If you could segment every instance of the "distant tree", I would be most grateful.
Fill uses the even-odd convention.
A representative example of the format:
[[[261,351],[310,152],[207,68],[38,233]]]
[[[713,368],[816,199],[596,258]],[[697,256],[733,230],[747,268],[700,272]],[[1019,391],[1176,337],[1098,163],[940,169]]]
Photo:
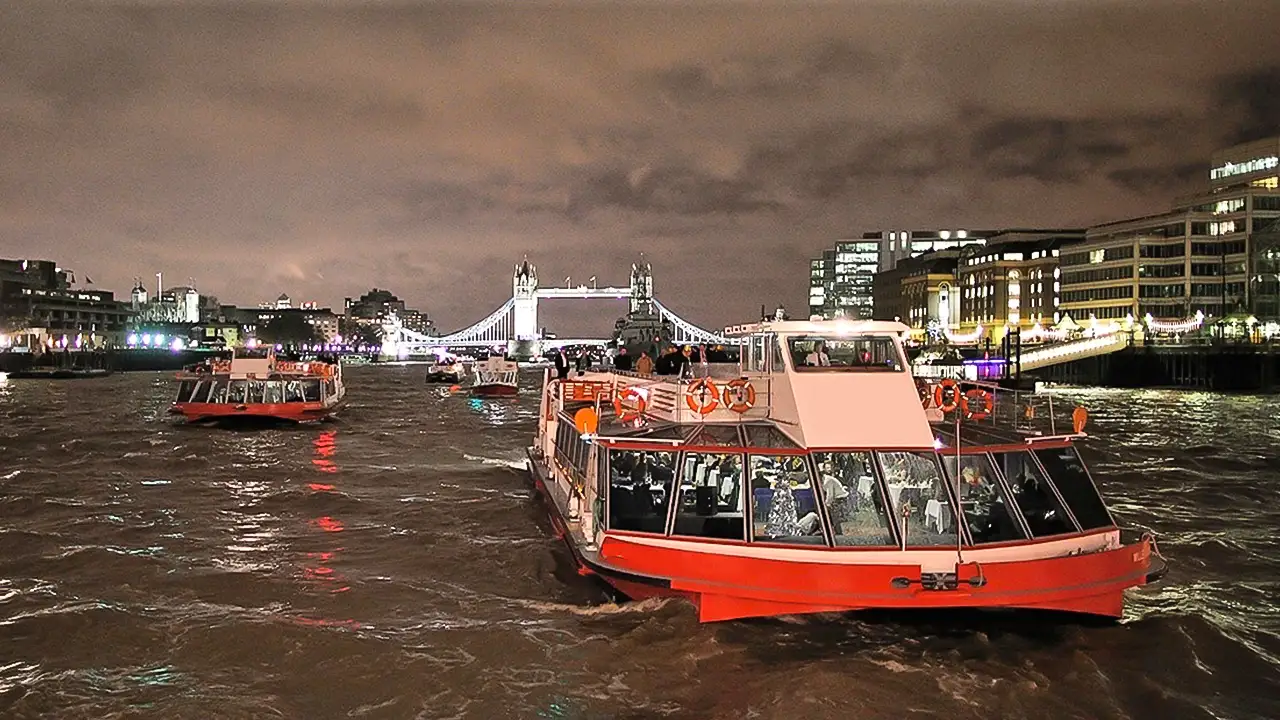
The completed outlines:
[[[303,315],[292,313],[285,313],[275,317],[266,323],[258,327],[257,334],[259,340],[264,343],[286,345],[286,346],[319,343],[324,339],[316,327],[307,322]]]
[[[380,346],[383,341],[383,332],[380,324],[374,323],[362,322],[355,320],[343,320],[340,324],[340,331],[345,344],[352,345]]]

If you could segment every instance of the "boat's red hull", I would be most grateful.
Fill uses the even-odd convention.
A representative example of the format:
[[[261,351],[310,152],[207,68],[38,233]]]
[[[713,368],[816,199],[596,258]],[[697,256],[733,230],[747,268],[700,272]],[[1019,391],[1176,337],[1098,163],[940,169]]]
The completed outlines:
[[[514,396],[518,394],[518,387],[504,384],[485,384],[470,388],[470,394],[477,396]]]
[[[534,462],[534,482],[549,507],[555,529],[569,547],[584,574],[596,574],[624,595],[637,600],[653,597],[678,597],[691,600],[698,608],[701,622],[747,618],[867,609],[989,608],[1053,610],[1117,618],[1122,615],[1124,589],[1145,584],[1151,569],[1149,539],[1108,551],[1011,562],[969,562],[954,569],[960,581],[955,590],[923,590],[919,564],[840,563],[732,555],[746,545],[615,533],[606,534],[595,562],[580,553]],[[841,555],[898,552],[894,550],[814,550],[830,560],[833,552]],[[967,581],[980,578],[984,581],[978,588]],[[654,539],[674,547],[655,547]]]
[[[171,409],[170,413],[183,415],[190,422],[212,421],[238,418],[300,422],[318,421],[334,414],[339,410],[341,404],[327,405],[317,402],[306,403],[264,403],[242,404],[218,403],[177,403]]]

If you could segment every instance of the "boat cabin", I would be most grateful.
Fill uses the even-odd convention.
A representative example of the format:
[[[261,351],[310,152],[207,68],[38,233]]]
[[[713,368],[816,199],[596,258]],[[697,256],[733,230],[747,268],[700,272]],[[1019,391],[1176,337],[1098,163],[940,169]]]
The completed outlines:
[[[298,362],[279,360],[271,348],[257,348],[233,351],[229,357],[216,359],[185,369],[178,375],[179,383],[175,403],[230,404],[236,405],[249,404],[321,403],[341,395],[339,371],[335,365],[322,362]]]
[[[730,366],[693,366],[693,377],[644,376],[622,371],[594,372],[557,382],[548,376],[542,407],[541,455],[572,485],[565,497],[589,544],[597,543],[605,532],[738,543],[840,549],[997,547],[1039,540],[1093,538],[1075,545],[1094,549],[1117,542],[1115,525],[1072,441],[1085,435],[1071,422],[1072,431],[1054,434],[1033,428],[1029,418],[1047,420],[1037,397],[971,387],[968,405],[943,412],[925,400],[902,350],[903,324],[882,322],[771,322],[729,329],[744,338],[741,362]],[[985,391],[992,407],[980,407],[974,389]]]

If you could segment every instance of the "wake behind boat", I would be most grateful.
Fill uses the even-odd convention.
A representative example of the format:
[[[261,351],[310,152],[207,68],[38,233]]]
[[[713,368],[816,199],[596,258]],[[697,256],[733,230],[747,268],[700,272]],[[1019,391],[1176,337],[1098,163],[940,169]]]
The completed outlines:
[[[185,369],[177,375],[179,385],[176,400],[169,412],[183,415],[190,422],[255,419],[300,422],[314,422],[334,415],[345,403],[345,390],[340,363],[315,360],[304,362],[277,360],[273,349],[269,349],[233,352],[231,358],[208,361]]]
[[[1120,617],[1125,589],[1159,579],[1165,569],[1149,533],[1118,528],[1073,444],[1084,437],[1084,409],[1060,425],[1028,403],[1042,398],[976,387],[962,394],[952,381],[919,391],[900,343],[907,326],[893,322],[779,322],[730,328],[745,341],[740,364],[699,366],[693,378],[639,376],[628,372],[589,372],[573,379],[545,378],[536,444],[529,449],[528,467],[558,529],[584,573],[595,574],[632,599],[673,595],[695,603],[702,621],[874,608],[1026,608]],[[1048,419],[1049,431],[1032,427]]]

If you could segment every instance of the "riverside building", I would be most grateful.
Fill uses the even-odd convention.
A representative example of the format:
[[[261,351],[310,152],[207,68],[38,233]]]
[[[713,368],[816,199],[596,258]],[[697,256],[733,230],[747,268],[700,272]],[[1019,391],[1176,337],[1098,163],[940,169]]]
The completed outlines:
[[[1206,319],[1223,319],[1234,315],[1249,316],[1266,323],[1280,320],[1280,136],[1230,147],[1214,153],[1206,172],[1206,190],[1174,201],[1170,212],[1112,222],[1089,229],[1084,242],[1061,254],[1061,311],[1079,321],[1091,316],[1101,319],[1142,319],[1149,315],[1157,321],[1180,321],[1202,312]]]

